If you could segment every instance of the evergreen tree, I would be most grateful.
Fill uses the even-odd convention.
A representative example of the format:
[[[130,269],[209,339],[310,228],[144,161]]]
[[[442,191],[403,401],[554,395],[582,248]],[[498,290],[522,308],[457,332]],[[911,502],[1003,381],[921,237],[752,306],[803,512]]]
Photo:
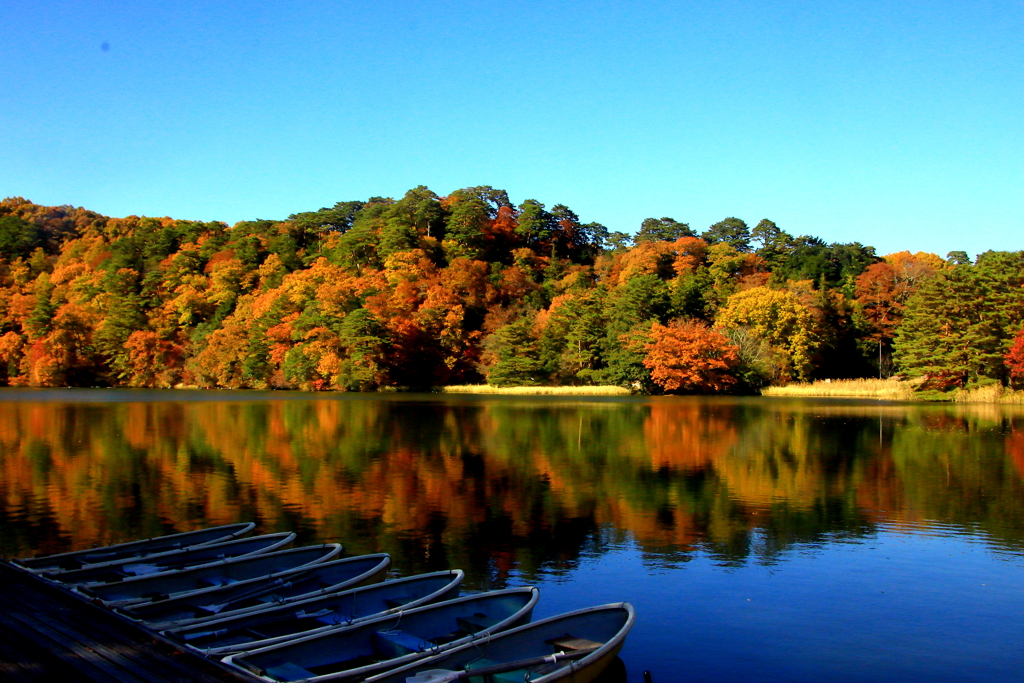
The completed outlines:
[[[489,349],[497,359],[496,363],[487,370],[487,382],[493,386],[534,386],[540,384],[543,378],[544,366],[539,356],[537,340],[533,337],[531,316],[522,316],[514,321],[498,329],[489,339]]]

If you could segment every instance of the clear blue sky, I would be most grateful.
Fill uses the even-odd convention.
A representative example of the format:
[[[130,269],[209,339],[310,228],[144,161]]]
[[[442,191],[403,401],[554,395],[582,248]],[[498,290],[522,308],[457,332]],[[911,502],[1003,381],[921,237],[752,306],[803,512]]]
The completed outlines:
[[[1024,1],[911,0],[772,2],[532,2],[357,2],[50,1],[5,0],[0,57],[0,196],[22,196],[42,204],[72,204],[117,217],[132,214],[223,221],[276,217],[374,195],[397,196],[422,183],[442,195],[460,187],[486,184],[507,190],[516,204],[527,198],[568,205],[585,220],[633,233],[645,217],[671,216],[701,230],[729,215],[754,223],[767,216],[788,232],[875,245],[881,254],[904,249],[938,252],[1024,249]]]

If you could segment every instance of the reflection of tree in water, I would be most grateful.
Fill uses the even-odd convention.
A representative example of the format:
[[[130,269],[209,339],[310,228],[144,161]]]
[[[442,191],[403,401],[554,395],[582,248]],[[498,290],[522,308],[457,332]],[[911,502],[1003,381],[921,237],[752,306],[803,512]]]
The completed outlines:
[[[682,562],[701,550],[723,563],[774,562],[790,547],[871,533],[879,522],[900,524],[931,520],[977,528],[1017,548],[1024,534],[1023,439],[1010,418],[961,414],[952,409],[884,408],[873,409],[827,404],[708,400],[592,401],[359,398],[193,403],[48,404],[9,403],[0,414],[0,553],[64,550],[243,519],[257,520],[265,530],[297,529],[301,542],[342,540],[350,553],[388,551],[403,574],[458,565],[468,570],[474,585],[503,585],[515,571],[524,578],[570,570],[585,557],[632,539],[651,563]]]

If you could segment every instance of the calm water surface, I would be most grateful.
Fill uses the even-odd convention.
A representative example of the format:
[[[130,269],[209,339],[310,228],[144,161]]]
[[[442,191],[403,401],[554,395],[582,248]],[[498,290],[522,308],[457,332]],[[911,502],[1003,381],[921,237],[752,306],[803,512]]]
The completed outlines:
[[[629,600],[640,617],[622,654],[623,669],[610,679],[639,683],[648,669],[656,681],[1021,681],[1024,661],[1024,412],[993,406],[917,406],[868,402],[680,398],[578,399],[71,390],[0,390],[0,556],[62,551],[242,520],[258,522],[261,531],[296,530],[302,542],[342,541],[349,553],[390,552],[398,575],[458,566],[467,571],[467,591],[531,583],[542,588],[537,618],[591,604]]]

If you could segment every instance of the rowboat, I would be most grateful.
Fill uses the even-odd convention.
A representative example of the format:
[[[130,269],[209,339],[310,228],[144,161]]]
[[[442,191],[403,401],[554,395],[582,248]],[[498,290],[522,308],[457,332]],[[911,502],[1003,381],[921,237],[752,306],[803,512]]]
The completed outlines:
[[[238,523],[191,531],[76,551],[30,558],[18,558],[10,560],[12,564],[33,572],[80,568],[88,565],[135,557],[141,557],[186,547],[218,542],[241,537],[251,532],[255,527],[255,523]]]
[[[235,583],[160,601],[122,607],[119,611],[129,617],[143,621],[150,629],[160,630],[262,610],[268,607],[295,602],[382,581],[391,564],[390,555],[382,553],[333,560]]]
[[[227,559],[217,563],[145,576],[127,578],[117,582],[77,585],[71,589],[91,599],[97,599],[109,607],[119,607],[137,603],[158,601],[273,574],[309,564],[325,562],[335,558],[341,551],[341,544],[325,544],[283,550],[252,556]]]
[[[540,592],[535,588],[514,588],[463,597],[345,626],[252,651],[229,655],[222,661],[256,676],[267,683],[301,680],[319,683],[329,681],[355,681],[474,640],[486,640],[491,634],[529,622]]]
[[[163,634],[209,656],[222,656],[244,650],[254,650],[303,636],[313,635],[341,625],[349,625],[400,611],[413,609],[420,606],[457,598],[464,575],[460,569],[411,576],[372,585],[229,617],[220,617],[163,630]]]
[[[635,621],[635,611],[629,603],[615,603],[575,611],[551,617],[495,635],[366,679],[365,683],[447,683],[466,680],[471,683],[550,683],[561,680],[577,683],[591,683],[614,661]]]
[[[296,534],[291,532],[283,532],[208,544],[155,554],[142,558],[123,559],[66,571],[40,573],[44,578],[70,585],[89,583],[104,583],[120,581],[126,578],[154,574],[217,562],[226,558],[250,556],[285,548],[294,541]]]

